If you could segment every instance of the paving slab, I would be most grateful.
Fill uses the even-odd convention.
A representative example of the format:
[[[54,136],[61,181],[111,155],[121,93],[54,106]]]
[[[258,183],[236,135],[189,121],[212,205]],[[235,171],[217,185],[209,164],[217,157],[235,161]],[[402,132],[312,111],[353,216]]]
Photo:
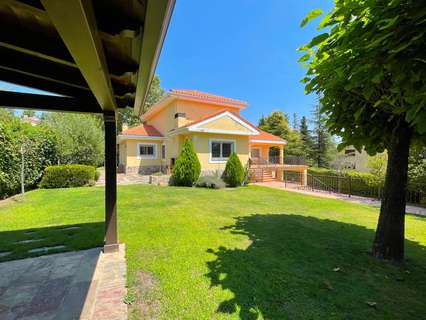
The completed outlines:
[[[126,286],[126,266],[124,245],[120,245],[120,252],[104,254],[100,248],[49,255],[0,263],[0,320],[16,319],[27,320],[72,320],[76,319],[87,320],[122,320],[127,319],[127,306],[124,302],[124,298],[127,293]]]

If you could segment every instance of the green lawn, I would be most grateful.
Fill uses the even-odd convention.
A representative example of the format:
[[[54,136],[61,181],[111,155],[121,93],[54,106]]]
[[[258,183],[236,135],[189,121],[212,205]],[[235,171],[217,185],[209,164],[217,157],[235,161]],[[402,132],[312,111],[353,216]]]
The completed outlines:
[[[131,303],[131,319],[142,319],[323,319],[423,319],[426,295],[426,219],[407,215],[406,224],[407,238],[406,245],[408,261],[402,266],[377,261],[368,255],[374,233],[378,209],[342,201],[312,197],[254,186],[236,189],[214,190],[135,185],[119,187],[119,222],[120,238],[127,246],[129,295],[126,300]],[[38,190],[28,193],[24,202],[0,204],[0,251],[13,251],[12,255],[0,258],[4,260],[28,256],[29,249],[41,246],[65,245],[69,249],[84,248],[101,245],[103,225],[103,188],[79,188],[56,190]],[[45,239],[36,243],[16,244],[16,241],[33,238]],[[80,226],[80,228],[63,230],[65,226]]]

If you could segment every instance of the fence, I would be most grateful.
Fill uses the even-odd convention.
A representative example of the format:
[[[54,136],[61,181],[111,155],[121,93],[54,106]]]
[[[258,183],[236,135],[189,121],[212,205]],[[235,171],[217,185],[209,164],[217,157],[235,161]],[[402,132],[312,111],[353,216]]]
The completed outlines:
[[[308,174],[307,177],[307,186],[303,187],[312,190],[318,190],[346,194],[350,196],[353,195],[374,198],[381,199],[383,190],[383,186],[375,186],[370,184],[362,178],[347,176],[322,175]],[[408,203],[419,204],[426,204],[426,186],[411,184],[409,184],[406,196]],[[301,183],[301,179],[300,175],[287,173],[284,177],[285,181],[297,183]]]

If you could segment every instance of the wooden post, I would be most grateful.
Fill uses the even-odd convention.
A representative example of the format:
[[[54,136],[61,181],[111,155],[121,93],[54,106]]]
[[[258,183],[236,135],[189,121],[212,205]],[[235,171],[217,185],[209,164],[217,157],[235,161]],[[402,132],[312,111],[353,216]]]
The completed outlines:
[[[105,253],[117,251],[118,249],[117,215],[116,211],[117,197],[117,179],[116,172],[117,174],[116,153],[116,117],[115,112],[105,112],[104,115],[105,139],[105,236],[104,251]]]

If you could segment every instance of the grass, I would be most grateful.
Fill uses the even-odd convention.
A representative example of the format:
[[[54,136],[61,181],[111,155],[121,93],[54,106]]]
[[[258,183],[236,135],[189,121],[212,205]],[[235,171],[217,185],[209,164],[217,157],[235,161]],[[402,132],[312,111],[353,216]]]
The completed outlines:
[[[127,246],[129,296],[125,297],[129,305],[132,319],[325,319],[418,319],[423,315],[426,296],[426,219],[408,215],[406,219],[406,247],[407,263],[400,265],[377,261],[368,254],[374,235],[378,212],[376,208],[336,200],[313,197],[255,186],[235,189],[214,190],[133,185],[119,187],[119,224],[120,238]],[[56,190],[37,190],[29,193],[22,202],[0,206],[0,251],[11,251],[12,255],[1,259],[19,258],[28,255],[27,249],[39,246],[65,245],[68,250],[101,245],[103,225],[103,188],[79,188]],[[43,242],[17,245],[15,241],[30,238],[44,238]],[[78,225],[79,229],[64,231],[63,226]],[[25,230],[36,231],[26,235]]]

